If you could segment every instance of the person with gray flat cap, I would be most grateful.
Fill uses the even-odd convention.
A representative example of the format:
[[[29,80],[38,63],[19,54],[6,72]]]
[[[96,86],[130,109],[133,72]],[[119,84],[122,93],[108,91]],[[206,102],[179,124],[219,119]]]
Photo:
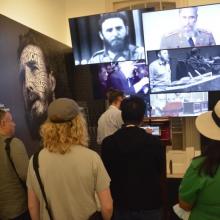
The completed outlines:
[[[99,214],[106,220],[110,220],[112,215],[113,208],[111,195],[109,190],[110,180],[109,176],[98,154],[88,148],[88,137],[86,121],[78,105],[74,100],[67,98],[59,98],[50,103],[48,110],[48,118],[41,127],[40,134],[42,138],[43,148],[39,153],[34,155],[31,159],[29,164],[27,181],[28,191],[28,205],[32,219],[51,220],[69,219],[76,220],[88,220],[98,209],[96,193],[99,199],[101,208]],[[36,155],[38,155],[37,160]]]
[[[208,143],[203,152],[201,156],[194,158],[191,163],[185,174],[180,186],[179,191],[179,203],[180,207],[186,211],[190,211],[189,220],[220,220],[220,153],[220,101],[218,101],[212,111],[209,111],[198,116],[195,123],[197,130],[204,136],[208,139]]]

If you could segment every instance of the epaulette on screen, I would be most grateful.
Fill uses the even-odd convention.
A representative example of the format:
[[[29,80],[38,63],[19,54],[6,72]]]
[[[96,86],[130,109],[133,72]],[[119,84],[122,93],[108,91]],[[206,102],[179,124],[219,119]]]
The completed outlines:
[[[200,32],[207,33],[207,34],[211,34],[211,32],[205,29],[198,28],[197,30]]]
[[[165,34],[164,36],[167,37],[174,35],[179,33],[180,32],[176,30]]]
[[[99,55],[100,55],[104,53],[104,50],[100,50],[98,51],[93,54],[93,57]]]

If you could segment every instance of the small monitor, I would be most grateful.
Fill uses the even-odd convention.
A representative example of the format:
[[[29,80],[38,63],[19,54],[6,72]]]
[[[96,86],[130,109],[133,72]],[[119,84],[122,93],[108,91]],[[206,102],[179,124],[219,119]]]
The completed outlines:
[[[152,135],[160,136],[161,135],[161,131],[159,126],[143,126],[140,128],[147,129],[148,128],[152,130]]]

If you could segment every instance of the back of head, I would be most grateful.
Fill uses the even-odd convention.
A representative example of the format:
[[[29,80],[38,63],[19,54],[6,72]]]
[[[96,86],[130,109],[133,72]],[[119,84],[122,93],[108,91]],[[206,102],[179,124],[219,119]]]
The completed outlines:
[[[132,124],[139,125],[142,121],[144,117],[144,114],[146,109],[146,105],[143,99],[139,97],[135,96],[130,96],[132,97],[126,98],[124,99],[121,104],[122,118],[125,124]]]
[[[43,141],[43,146],[51,152],[57,152],[63,154],[70,150],[71,145],[79,145],[88,146],[88,137],[86,121],[84,117],[80,111],[78,104],[73,100],[68,98],[59,98],[50,103],[48,110],[48,119],[41,127],[40,133],[42,137]]]
[[[121,98],[125,97],[124,96],[124,93],[121,91],[116,89],[110,88],[107,93],[107,97],[110,105],[118,100],[118,98],[122,97]]]

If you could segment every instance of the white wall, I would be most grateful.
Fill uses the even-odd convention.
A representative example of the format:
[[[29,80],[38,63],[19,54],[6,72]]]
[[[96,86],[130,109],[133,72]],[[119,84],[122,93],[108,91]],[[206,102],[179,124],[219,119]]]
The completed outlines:
[[[59,0],[0,0],[0,13],[12,19],[29,27],[61,42],[67,44],[66,38],[67,40],[68,31],[66,27],[65,1]]]
[[[202,5],[216,3],[220,3],[220,0],[188,0],[188,4],[189,6]]]
[[[105,12],[106,8],[106,0],[0,0],[0,13],[10,18],[31,28],[42,33],[63,43],[71,46],[71,43],[69,27],[68,18],[75,17],[84,16],[93,14],[97,14]]]
[[[68,31],[68,35],[67,36],[66,41],[70,46],[71,44],[71,39],[69,30],[69,26],[68,19],[70,18],[83,16],[97,14],[104,13],[106,10],[106,0],[66,0],[66,26],[65,26]]]

